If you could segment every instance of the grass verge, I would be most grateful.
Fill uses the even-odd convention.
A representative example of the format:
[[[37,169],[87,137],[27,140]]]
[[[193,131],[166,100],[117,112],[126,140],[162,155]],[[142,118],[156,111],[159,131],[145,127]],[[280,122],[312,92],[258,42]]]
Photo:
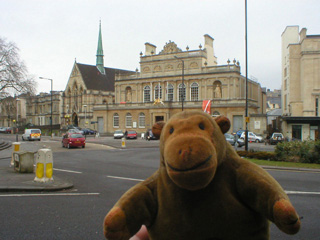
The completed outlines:
[[[320,169],[320,164],[316,164],[300,163],[287,162],[273,161],[256,159],[246,158],[248,160],[252,162],[257,164],[258,165],[271,166],[282,167],[299,168]]]

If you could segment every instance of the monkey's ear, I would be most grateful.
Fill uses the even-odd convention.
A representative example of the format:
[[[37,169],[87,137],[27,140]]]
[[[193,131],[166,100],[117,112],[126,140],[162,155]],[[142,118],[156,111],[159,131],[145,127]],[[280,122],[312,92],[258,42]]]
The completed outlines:
[[[154,124],[152,127],[152,132],[157,139],[159,139],[163,128],[165,126],[165,122],[163,121],[159,121],[155,123]]]
[[[223,134],[227,132],[228,132],[229,128],[230,130],[231,123],[230,125],[230,120],[226,117],[222,115],[219,115],[221,116],[215,117],[215,120],[219,126]]]

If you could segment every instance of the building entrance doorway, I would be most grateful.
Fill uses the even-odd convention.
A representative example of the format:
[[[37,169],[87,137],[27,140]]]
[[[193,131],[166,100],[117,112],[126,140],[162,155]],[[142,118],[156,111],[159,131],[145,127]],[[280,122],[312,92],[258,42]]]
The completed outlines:
[[[302,126],[300,125],[292,125],[292,139],[295,140],[302,140]]]
[[[164,116],[155,116],[155,122],[162,121],[164,120]]]
[[[72,117],[72,121],[73,125],[78,126],[78,118],[76,113],[73,113]]]

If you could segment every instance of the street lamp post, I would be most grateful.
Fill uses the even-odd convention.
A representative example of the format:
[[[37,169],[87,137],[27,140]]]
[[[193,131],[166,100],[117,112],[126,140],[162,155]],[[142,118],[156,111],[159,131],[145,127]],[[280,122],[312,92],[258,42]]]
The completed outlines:
[[[87,105],[83,105],[83,106],[85,109],[85,127],[87,127],[86,119]]]
[[[181,59],[176,56],[174,56],[175,58],[182,62],[182,87],[183,89],[181,98],[182,102],[182,112],[184,109],[184,98],[185,92],[184,77],[184,60]]]
[[[245,133],[245,151],[248,151],[248,79],[247,74],[248,76],[248,62],[247,51],[248,53],[247,46],[247,0],[245,0],[245,53],[246,71],[245,69],[246,77],[246,100],[245,115],[246,119],[245,124],[246,124]]]
[[[50,121],[51,131],[51,136],[52,138],[53,129],[52,125],[53,119],[52,112],[53,114],[53,101],[52,97],[53,91],[53,79],[46,78],[42,77],[38,77],[41,79],[50,80],[51,82],[51,117]]]
[[[15,123],[16,127],[16,142],[18,142],[18,101],[19,101],[21,100],[17,98],[16,101],[16,123],[15,121],[16,125]]]

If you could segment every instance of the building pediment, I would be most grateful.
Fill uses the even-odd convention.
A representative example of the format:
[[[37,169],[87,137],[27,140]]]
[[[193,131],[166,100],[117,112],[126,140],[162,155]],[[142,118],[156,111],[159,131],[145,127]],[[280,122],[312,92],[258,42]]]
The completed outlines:
[[[172,42],[171,43],[170,39],[168,44],[167,42],[163,49],[159,54],[169,54],[178,52],[182,52],[183,51],[179,48],[178,48],[176,43]]]

